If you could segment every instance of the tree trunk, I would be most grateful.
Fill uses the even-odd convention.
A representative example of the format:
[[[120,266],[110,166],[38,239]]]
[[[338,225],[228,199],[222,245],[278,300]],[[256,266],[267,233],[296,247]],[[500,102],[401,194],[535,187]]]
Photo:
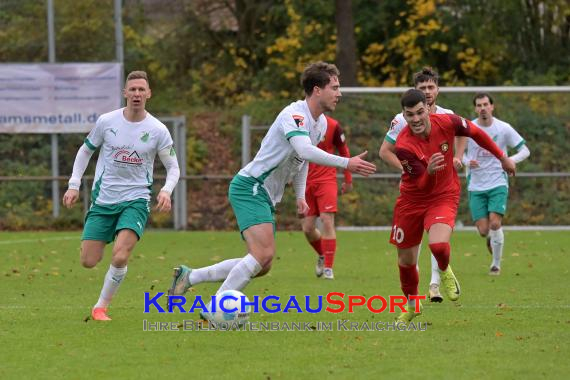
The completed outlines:
[[[335,7],[336,11],[335,16],[337,32],[336,59],[336,64],[341,74],[341,84],[344,86],[357,86],[356,73],[357,68],[356,53],[356,42],[354,32],[354,25],[352,9],[352,0],[335,0]]]

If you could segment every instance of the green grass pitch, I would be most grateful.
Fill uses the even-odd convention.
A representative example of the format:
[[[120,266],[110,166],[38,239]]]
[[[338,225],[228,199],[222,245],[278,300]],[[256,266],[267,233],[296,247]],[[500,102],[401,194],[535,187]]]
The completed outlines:
[[[502,276],[492,277],[487,274],[490,258],[483,240],[474,232],[456,232],[452,242],[452,265],[464,291],[459,306],[448,301],[435,305],[424,303],[424,313],[415,321],[428,323],[426,331],[167,331],[143,331],[143,321],[178,322],[198,319],[198,314],[173,314],[143,313],[144,291],[164,291],[170,286],[172,266],[183,263],[193,266],[202,266],[245,254],[243,243],[236,232],[168,232],[148,231],[136,248],[129,263],[129,271],[110,309],[111,323],[95,322],[87,318],[91,307],[97,299],[110,259],[110,247],[97,269],[83,269],[79,263],[79,233],[0,233],[0,378],[5,379],[194,378],[207,379],[216,378],[285,379],[316,378],[351,379],[367,378],[510,379],[564,378],[570,370],[570,302],[568,294],[570,259],[570,234],[566,232],[507,232]],[[388,232],[339,232],[334,282],[314,277],[315,255],[300,233],[278,232],[277,253],[270,275],[252,281],[245,291],[246,295],[324,295],[332,291],[365,296],[400,294],[395,248],[388,244]],[[342,319],[359,322],[393,321],[394,315],[388,313],[374,314],[360,307],[355,313],[298,313],[254,314],[250,321],[309,322],[332,322]],[[424,246],[420,260],[420,291],[426,292],[429,280],[429,257]],[[216,290],[218,284],[199,284],[192,294],[207,296]]]

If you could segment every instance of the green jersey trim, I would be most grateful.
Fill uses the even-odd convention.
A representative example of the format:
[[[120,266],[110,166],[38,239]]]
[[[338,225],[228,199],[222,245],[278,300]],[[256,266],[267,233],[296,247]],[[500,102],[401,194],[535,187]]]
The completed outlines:
[[[84,142],[90,150],[94,151],[97,150],[97,147],[96,147],[90,142],[88,138],[85,138]]]
[[[516,150],[520,150],[521,147],[526,144],[526,141],[523,139],[519,144],[514,147]]]
[[[393,145],[395,145],[396,141],[390,137],[391,136],[386,135],[384,140],[392,144]]]
[[[277,167],[277,166],[264,173],[259,177],[255,178],[256,180],[262,184],[263,184],[265,180]]]
[[[96,181],[92,192],[91,199],[92,203],[95,203],[98,196],[100,192],[101,185],[103,176],[105,171],[105,169],[103,169],[103,171],[101,175],[97,181]]]
[[[297,136],[309,136],[309,132],[305,131],[292,131],[286,134],[287,141],[288,140],[292,137]]]

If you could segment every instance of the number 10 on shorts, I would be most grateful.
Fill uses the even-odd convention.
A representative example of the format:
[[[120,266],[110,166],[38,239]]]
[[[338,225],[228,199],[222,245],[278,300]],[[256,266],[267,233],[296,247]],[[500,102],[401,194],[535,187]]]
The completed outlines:
[[[394,225],[392,229],[392,239],[398,243],[398,244],[402,242],[404,239],[404,232],[402,228],[400,228],[396,225]]]
[[[392,240],[399,244],[400,243],[404,241],[404,230],[397,226],[393,226],[395,227],[392,227]]]

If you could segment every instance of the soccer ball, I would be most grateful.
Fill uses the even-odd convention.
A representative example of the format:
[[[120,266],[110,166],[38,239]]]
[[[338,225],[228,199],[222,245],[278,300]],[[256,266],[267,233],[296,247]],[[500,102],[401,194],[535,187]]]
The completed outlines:
[[[225,324],[229,325],[236,323],[239,325],[243,325],[250,317],[251,306],[247,305],[244,312],[241,311],[242,299],[249,303],[249,299],[242,292],[235,290],[226,290],[216,295],[216,297],[218,304],[215,312],[211,314],[211,321],[218,324]],[[230,310],[237,309],[232,312],[226,312],[221,309],[222,303],[226,310]],[[231,297],[233,298],[226,298]]]

